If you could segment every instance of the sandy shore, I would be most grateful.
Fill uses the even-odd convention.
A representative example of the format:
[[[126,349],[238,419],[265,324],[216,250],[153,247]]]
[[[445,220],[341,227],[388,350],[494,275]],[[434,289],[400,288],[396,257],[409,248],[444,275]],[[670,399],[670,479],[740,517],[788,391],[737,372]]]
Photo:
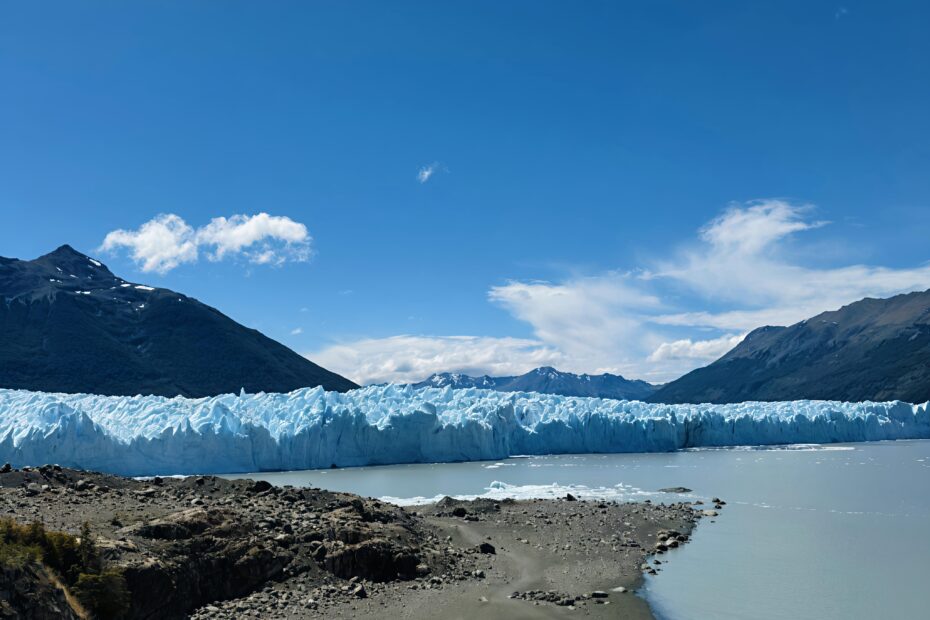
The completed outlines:
[[[685,543],[702,513],[690,504],[611,503],[561,500],[459,502],[448,498],[437,504],[404,509],[367,498],[315,489],[274,488],[264,483],[208,477],[141,481],[51,467],[0,473],[0,514],[25,523],[39,518],[51,529],[76,533],[87,520],[111,564],[123,570],[134,598],[130,618],[370,618],[425,619],[556,618],[582,615],[597,618],[652,618],[647,602],[635,595],[644,571],[661,570],[661,549]]]

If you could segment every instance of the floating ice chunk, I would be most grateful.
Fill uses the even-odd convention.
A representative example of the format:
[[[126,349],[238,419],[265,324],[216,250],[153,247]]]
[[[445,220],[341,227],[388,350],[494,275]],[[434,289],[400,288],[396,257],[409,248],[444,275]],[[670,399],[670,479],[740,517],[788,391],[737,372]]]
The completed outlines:
[[[525,499],[556,499],[563,498],[569,493],[579,499],[609,501],[627,501],[660,494],[643,491],[637,488],[621,484],[611,487],[589,487],[582,485],[562,485],[558,484],[538,485],[513,485],[494,480],[481,494],[459,495],[451,496],[455,499],[468,501],[478,499],[502,500],[508,498],[520,500]],[[444,495],[438,495],[433,497],[420,496],[405,498],[390,496],[379,497],[382,501],[403,506],[411,506],[435,503],[443,499]]]

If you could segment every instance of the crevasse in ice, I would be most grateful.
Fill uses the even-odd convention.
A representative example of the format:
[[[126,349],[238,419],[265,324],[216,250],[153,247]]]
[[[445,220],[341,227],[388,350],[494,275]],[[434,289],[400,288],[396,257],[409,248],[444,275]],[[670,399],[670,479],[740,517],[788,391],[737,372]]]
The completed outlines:
[[[405,463],[500,459],[511,455],[667,451],[685,447],[847,442],[930,437],[930,415],[926,404],[819,401],[755,402],[721,405],[671,405],[526,393],[503,393],[480,389],[422,388],[388,385],[339,393],[307,388],[288,393],[231,394],[197,399],[146,396],[122,397],[47,393],[0,389],[0,459],[18,466],[51,463],[129,475],[192,473],[223,473]]]

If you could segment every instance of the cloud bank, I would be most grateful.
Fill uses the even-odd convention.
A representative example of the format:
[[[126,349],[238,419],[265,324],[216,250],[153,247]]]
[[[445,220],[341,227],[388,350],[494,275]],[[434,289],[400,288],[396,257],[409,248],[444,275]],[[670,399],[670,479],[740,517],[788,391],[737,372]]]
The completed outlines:
[[[134,230],[116,230],[107,234],[100,248],[103,252],[114,252],[124,247],[143,272],[165,273],[185,263],[195,263],[203,253],[209,261],[218,261],[230,258],[241,257],[253,264],[281,264],[291,261],[306,261],[310,257],[312,240],[305,225],[284,216],[271,216],[265,212],[254,215],[238,215],[214,218],[205,226],[195,229],[176,214],[161,214]]]
[[[329,367],[362,382],[419,380],[437,370],[511,375],[545,363],[576,372],[613,372],[657,382],[667,381],[714,360],[737,344],[748,331],[764,325],[787,325],[869,296],[880,297],[930,288],[930,265],[898,268],[857,264],[815,268],[800,263],[795,237],[830,224],[813,218],[814,206],[772,199],[732,205],[697,231],[695,240],[632,270],[575,277],[559,281],[513,281],[489,288],[488,299],[528,325],[533,339],[405,336],[345,343],[311,354],[312,359],[328,362]]]
[[[510,375],[524,373],[538,366],[563,364],[567,361],[563,354],[539,341],[530,339],[463,336],[444,336],[438,337],[402,335],[385,338],[360,340],[331,346],[307,356],[328,369],[342,369],[337,371],[358,383],[413,382],[421,380],[433,373],[447,370],[472,374]]]

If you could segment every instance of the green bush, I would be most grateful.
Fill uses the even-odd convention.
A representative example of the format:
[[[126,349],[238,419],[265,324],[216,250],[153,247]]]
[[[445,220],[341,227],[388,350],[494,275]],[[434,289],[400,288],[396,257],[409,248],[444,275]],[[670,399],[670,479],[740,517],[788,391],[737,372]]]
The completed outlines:
[[[27,563],[40,561],[42,554],[42,549],[35,537],[33,528],[18,525],[12,519],[0,519],[0,566],[22,566]]]
[[[109,620],[123,617],[130,608],[130,594],[122,571],[115,569],[106,569],[88,524],[82,525],[80,538],[61,532],[47,531],[42,523],[37,521],[27,525],[21,525],[8,518],[0,519],[0,566],[21,566],[28,562],[40,563],[58,575],[73,592],[82,605],[98,620]]]
[[[79,552],[79,543],[75,537],[62,532],[46,532],[45,545],[43,546],[42,561],[69,583],[75,581],[80,571],[81,563]]]
[[[41,549],[36,546],[31,546],[15,543],[0,541],[0,566],[9,566],[20,567],[30,562],[34,563],[38,562],[41,557]]]
[[[128,612],[130,605],[130,594],[124,577],[121,571],[107,569],[98,574],[81,573],[72,589],[76,597],[86,609],[91,610],[95,617],[101,620],[114,620],[122,617]]]

